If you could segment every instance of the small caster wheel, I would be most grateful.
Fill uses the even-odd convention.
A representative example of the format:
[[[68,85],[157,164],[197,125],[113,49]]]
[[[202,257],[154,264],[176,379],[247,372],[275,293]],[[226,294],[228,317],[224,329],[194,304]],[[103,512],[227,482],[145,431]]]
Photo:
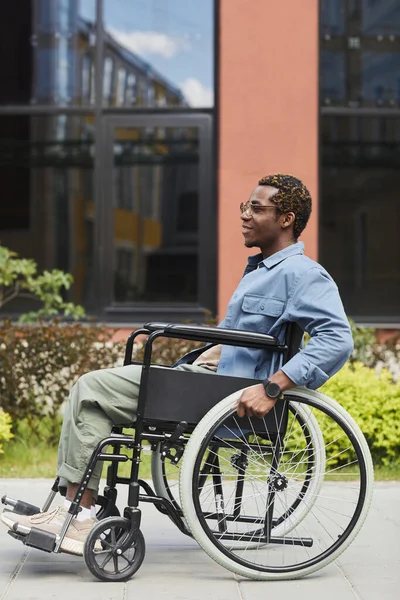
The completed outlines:
[[[102,520],[93,527],[86,540],[84,547],[84,557],[87,567],[94,576],[103,581],[126,581],[141,567],[145,554],[145,542],[142,532],[138,530],[135,537],[127,546],[126,542],[131,530],[131,522],[127,519],[120,517],[109,517]]]

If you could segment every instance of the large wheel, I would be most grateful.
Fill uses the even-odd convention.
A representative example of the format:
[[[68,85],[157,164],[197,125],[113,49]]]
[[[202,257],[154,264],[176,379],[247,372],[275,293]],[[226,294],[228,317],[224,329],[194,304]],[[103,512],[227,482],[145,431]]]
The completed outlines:
[[[354,539],[366,517],[372,497],[373,468],[368,446],[357,424],[338,403],[320,393],[298,388],[284,394],[293,418],[282,433],[277,434],[271,419],[257,420],[257,426],[248,418],[238,419],[233,405],[240,398],[241,390],[224,399],[205,416],[195,429],[185,451],[180,472],[180,495],[182,509],[193,536],[207,553],[222,566],[242,576],[261,580],[298,578],[318,570],[336,558]],[[315,472],[323,466],[323,471],[310,479],[310,472]],[[326,449],[326,459],[319,460]],[[315,427],[320,431],[317,437]]]
[[[287,533],[294,527],[300,523],[310,509],[317,496],[322,483],[325,470],[325,454],[324,441],[317,421],[308,407],[298,403],[291,403],[287,427],[291,432],[292,437],[305,437],[302,445],[306,450],[303,454],[304,473],[302,478],[297,479],[297,484],[292,480],[292,502],[290,506],[283,505],[275,507],[276,516],[273,525],[273,533],[277,536]],[[161,453],[161,444],[160,442],[152,453],[151,462],[151,470],[154,487],[156,494],[171,501],[178,510],[180,510],[179,483],[180,462],[176,465],[169,460],[164,460]],[[295,492],[295,484],[297,488],[297,496]],[[236,542],[237,550],[240,542]]]

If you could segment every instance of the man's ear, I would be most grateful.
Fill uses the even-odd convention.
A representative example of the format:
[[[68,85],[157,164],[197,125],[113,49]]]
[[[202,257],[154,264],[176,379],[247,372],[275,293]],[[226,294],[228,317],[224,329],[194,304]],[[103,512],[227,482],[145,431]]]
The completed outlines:
[[[282,226],[285,228],[286,228],[293,224],[295,220],[295,213],[291,212],[288,212],[284,214],[284,218],[282,222]]]

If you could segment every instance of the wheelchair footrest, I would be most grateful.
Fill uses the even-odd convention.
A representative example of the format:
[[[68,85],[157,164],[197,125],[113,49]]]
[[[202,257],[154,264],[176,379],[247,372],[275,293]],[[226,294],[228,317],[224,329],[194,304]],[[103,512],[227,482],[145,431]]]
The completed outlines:
[[[48,532],[42,530],[34,527],[30,528],[24,528],[26,533],[19,530],[17,524],[15,524],[12,530],[8,531],[9,535],[23,542],[27,546],[35,548],[49,553],[53,552],[56,545],[57,538],[55,534]]]
[[[42,510],[38,507],[29,503],[19,500],[15,500],[4,495],[1,499],[2,504],[13,507],[12,512],[22,515],[29,516],[40,513]]]

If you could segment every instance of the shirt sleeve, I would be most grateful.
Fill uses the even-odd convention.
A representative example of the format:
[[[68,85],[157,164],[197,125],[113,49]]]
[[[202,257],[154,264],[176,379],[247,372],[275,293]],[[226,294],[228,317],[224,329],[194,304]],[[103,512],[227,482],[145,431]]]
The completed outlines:
[[[336,284],[328,275],[317,268],[312,268],[299,277],[287,307],[289,320],[295,322],[310,335],[310,340],[306,346],[280,369],[297,385],[316,389],[324,383],[343,366],[350,356],[354,348],[351,331]]]

